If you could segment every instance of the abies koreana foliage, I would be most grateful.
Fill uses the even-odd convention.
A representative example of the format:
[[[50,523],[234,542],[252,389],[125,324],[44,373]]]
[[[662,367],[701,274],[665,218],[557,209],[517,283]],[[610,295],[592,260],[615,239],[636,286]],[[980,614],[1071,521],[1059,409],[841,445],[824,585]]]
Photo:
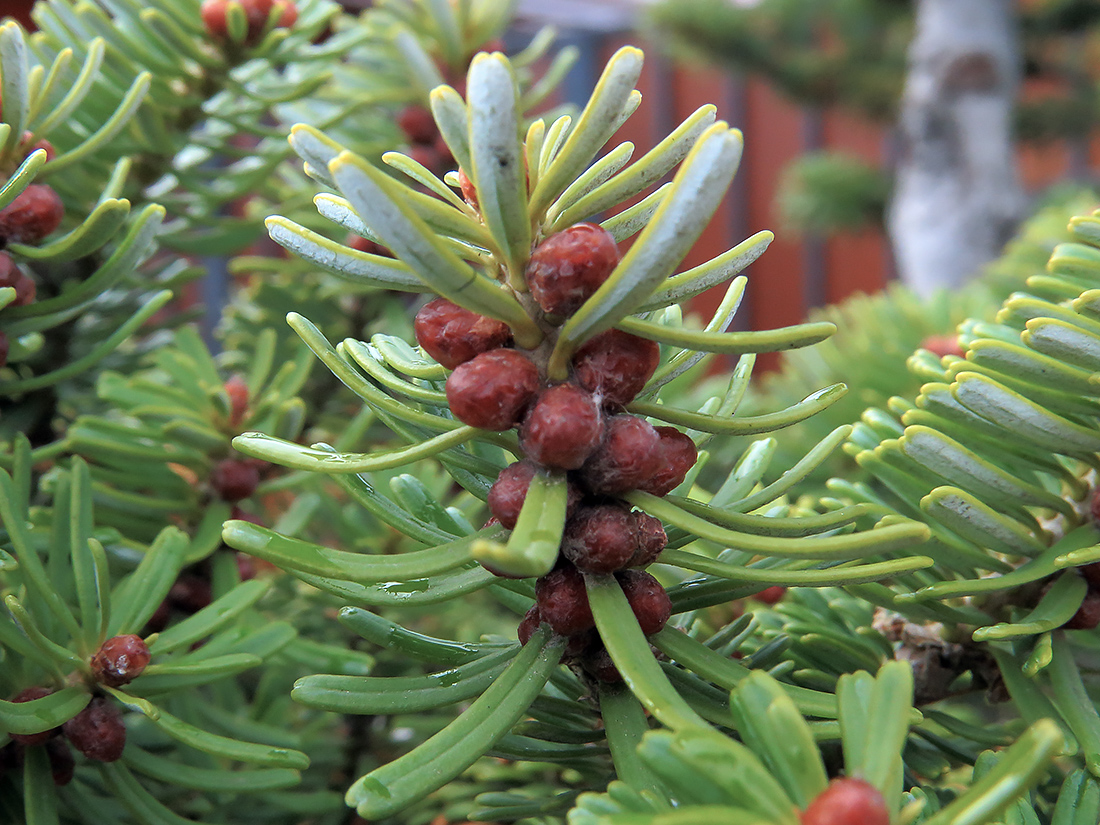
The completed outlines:
[[[772,240],[764,231],[696,268],[679,268],[737,172],[742,138],[705,105],[643,156],[613,136],[639,105],[640,50],[617,51],[580,111],[544,108],[574,56],[542,32],[512,58],[501,53],[512,5],[486,0],[387,0],[355,19],[325,0],[154,0],[148,3],[48,0],[35,6],[36,34],[0,25],[0,342],[0,597],[0,822],[146,825],[453,821],[785,825],[1033,822],[1072,825],[1100,820],[1100,721],[1093,704],[1098,542],[1090,511],[1096,454],[1097,217],[1075,219],[1074,238],[999,311],[977,299],[952,356],[920,351],[910,361],[921,391],[841,421],[777,461],[782,430],[827,409],[845,393],[837,382],[772,408],[743,409],[756,353],[811,347],[836,329],[826,320],[771,331],[727,332],[747,285],[740,273]],[[242,280],[209,343],[172,302],[208,254],[225,255]],[[800,495],[833,452],[854,455],[859,470]],[[726,290],[712,319],[698,324],[680,305],[712,286]],[[699,398],[699,378],[715,353],[735,364],[716,392]]]
[[[288,321],[315,354],[407,444],[361,454],[249,433],[234,439],[237,450],[269,462],[332,475],[349,495],[428,548],[393,556],[367,556],[296,540],[242,520],[226,523],[225,541],[349,602],[342,621],[370,640],[392,642],[451,669],[411,680],[317,675],[298,681],[293,696],[310,707],[365,714],[473,700],[467,709],[423,744],[355,780],[346,800],[369,820],[397,814],[472,765],[480,754],[568,763],[588,773],[603,759],[640,797],[638,812],[691,802],[687,790],[662,782],[638,756],[645,750],[646,713],[683,739],[687,755],[734,746],[717,731],[746,726],[731,715],[723,694],[752,673],[685,632],[695,612],[774,584],[825,586],[914,574],[935,562],[904,550],[930,538],[922,527],[892,515],[875,529],[851,532],[857,520],[874,527],[868,504],[752,513],[772,505],[851,431],[844,426],[779,482],[760,488],[766,456],[753,457],[712,493],[692,485],[702,448],[716,435],[758,433],[793,423],[829,403],[842,388],[825,388],[786,410],[749,418],[735,416],[756,352],[808,345],[833,331],[824,322],[761,333],[724,333],[745,287],[737,277],[704,330],[687,328],[675,303],[732,277],[763,250],[771,236],[756,236],[706,264],[678,274],[675,269],[719,202],[740,158],[741,138],[704,106],[632,165],[630,143],[599,152],[636,106],[640,53],[627,47],[613,56],[586,107],[577,115],[522,124],[512,69],[502,54],[477,56],[468,71],[465,100],[447,85],[432,91],[432,114],[460,169],[440,179],[409,158],[388,158],[407,180],[386,175],[315,128],[297,126],[290,138],[312,176],[334,192],[316,197],[320,214],[383,247],[387,254],[341,250],[284,218],[271,218],[272,236],[295,254],[318,259],[321,244],[376,285],[437,295],[414,318],[415,347],[387,334],[332,345],[316,326],[293,312]],[[817,821],[848,792],[884,823],[901,804],[901,743],[919,714],[891,713],[894,736],[876,740],[863,756],[889,766],[890,781],[829,789],[807,776],[787,799],[762,783],[747,797],[714,798],[726,815]],[[515,642],[472,648],[405,632],[369,610],[442,603],[482,591],[521,616]],[[442,462],[461,489],[487,501],[490,519],[481,530],[436,519],[379,495],[369,474],[431,458]],[[710,352],[741,356],[726,392],[695,411],[660,402],[663,388]],[[1033,781],[1062,734],[1045,721],[999,770],[1020,788]],[[834,695],[792,683],[780,688],[762,676],[761,690],[828,727],[839,709]],[[482,817],[547,813],[554,807],[530,797],[487,795]],[[587,696],[598,699],[599,722],[581,706],[563,716],[553,706]],[[884,692],[907,705],[910,690],[899,676]],[[599,223],[585,222],[636,195],[636,204]],[[995,805],[981,787],[958,805]],[[658,560],[663,581],[643,569]],[[737,759],[739,773],[756,757]]]

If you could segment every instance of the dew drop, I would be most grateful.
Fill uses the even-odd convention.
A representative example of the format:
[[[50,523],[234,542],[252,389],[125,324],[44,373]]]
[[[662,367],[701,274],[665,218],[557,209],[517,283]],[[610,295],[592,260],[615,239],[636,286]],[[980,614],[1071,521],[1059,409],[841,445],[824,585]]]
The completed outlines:
[[[364,792],[389,800],[392,796],[388,788],[372,776],[368,775],[361,778],[359,782],[361,787]]]
[[[461,681],[461,674],[456,670],[453,669],[436,674],[435,678],[441,686],[452,686]]]

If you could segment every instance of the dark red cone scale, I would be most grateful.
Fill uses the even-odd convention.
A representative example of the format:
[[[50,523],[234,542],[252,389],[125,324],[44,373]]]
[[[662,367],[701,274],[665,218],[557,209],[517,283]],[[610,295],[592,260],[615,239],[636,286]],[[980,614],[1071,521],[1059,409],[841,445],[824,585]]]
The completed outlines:
[[[461,192],[465,201],[475,209],[479,209],[479,201],[475,185],[463,169],[458,169],[458,178]]]
[[[403,108],[399,113],[396,121],[398,126],[411,142],[425,144],[433,143],[438,133],[437,127],[430,111],[422,105],[411,104]]]
[[[171,606],[189,615],[202,609],[210,604],[212,600],[212,591],[210,581],[202,576],[192,573],[182,573],[169,589],[168,600]]]
[[[766,605],[772,605],[776,604],[782,600],[786,593],[786,587],[777,585],[766,588],[754,594],[751,598]]]
[[[46,749],[52,776],[55,786],[65,786],[73,779],[75,771],[75,760],[69,747],[65,740],[60,738],[56,738],[46,742]]]
[[[15,300],[12,302],[12,306],[26,306],[32,304],[35,300],[37,293],[37,286],[35,280],[25,273],[20,272],[12,285],[16,292]]]
[[[246,512],[239,507],[234,506],[231,511],[230,518],[237,520],[242,520],[260,526],[266,526],[264,520],[260,517],[254,514]]]
[[[595,650],[588,653],[582,663],[583,669],[599,682],[607,684],[617,684],[624,681],[621,673],[616,666],[607,650],[602,645]]]
[[[259,483],[260,477],[259,469],[255,463],[237,459],[226,459],[215,465],[210,477],[210,484],[217,495],[223,500],[229,502],[235,502],[252,495]]]
[[[474,313],[443,298],[438,298],[425,305],[417,314],[414,320],[414,331],[417,342],[429,355],[446,368],[452,370],[480,354],[508,346],[512,343],[512,332],[503,322]]]
[[[421,144],[414,144],[406,150],[405,154],[414,161],[432,172],[438,172],[442,159],[434,146]]]
[[[584,661],[591,649],[601,644],[599,632],[593,627],[585,631],[569,637],[562,655],[562,663],[568,665]]]
[[[46,139],[41,139],[31,144],[30,139],[33,135],[29,132],[24,132],[21,148],[28,156],[34,152],[40,150],[46,151],[46,163],[56,159],[56,150],[50,141]]]
[[[871,784],[856,778],[834,779],[825,790],[815,798],[801,814],[801,825],[889,825],[889,812],[882,794]]]
[[[149,619],[145,625],[144,632],[149,633],[159,632],[164,630],[171,618],[172,612],[172,604],[170,600],[166,598],[160,604]]]
[[[54,232],[60,225],[64,215],[64,207],[60,198],[52,188],[45,184],[31,184],[6,207],[0,211],[0,242],[11,243],[35,244]]]
[[[682,483],[688,472],[696,463],[698,456],[697,450],[691,438],[674,427],[663,426],[655,428],[660,438],[660,467],[643,483],[638,485],[638,489],[662,498]]]
[[[536,605],[530,608],[524,616],[517,628],[517,637],[521,645],[526,645],[530,638],[537,630],[541,623],[541,618],[538,606]]]
[[[572,384],[559,384],[542,392],[520,430],[520,445],[527,457],[540,465],[565,470],[578,469],[599,445],[604,429],[601,413],[591,394]]]
[[[230,405],[229,425],[234,428],[239,427],[244,420],[249,406],[250,396],[248,387],[244,379],[238,375],[234,375],[224,384],[223,388],[229,399]]]
[[[501,525],[508,529],[514,529],[526,497],[528,489],[537,469],[536,465],[529,461],[520,461],[512,464],[502,470],[489,492],[487,502],[491,513]],[[583,495],[571,482],[567,488],[567,518],[574,512]]]
[[[148,647],[142,638],[133,634],[111,637],[103,643],[91,660],[92,669],[98,681],[111,687],[120,687],[139,677],[151,660]]]
[[[1090,588],[1087,592],[1081,605],[1073,617],[1062,626],[1066,629],[1083,629],[1090,630],[1100,626],[1100,593]]]
[[[661,471],[663,455],[661,438],[655,428],[641,418],[627,415],[617,415],[606,420],[604,439],[580,469],[580,479],[591,492],[603,495],[616,495],[638,488]]]
[[[1089,513],[1094,524],[1100,527],[1100,488],[1092,491],[1090,500]]]
[[[542,620],[548,623],[556,633],[565,636],[576,635],[594,627],[594,621],[588,599],[583,576],[574,566],[557,568],[536,581],[536,602]]]
[[[1079,567],[1078,570],[1084,577],[1092,589],[1100,589],[1100,562],[1093,563]]]
[[[530,484],[536,471],[536,466],[528,461],[520,461],[510,465],[500,472],[496,481],[490,489],[487,500],[490,511],[497,520],[507,529],[514,529]]]
[[[632,515],[635,520],[636,530],[638,538],[638,549],[636,555],[632,558],[629,567],[643,567],[653,562],[666,547],[668,539],[662,523],[659,519],[637,510]]]
[[[606,230],[594,224],[580,223],[547,238],[533,251],[526,270],[527,283],[534,298],[546,313],[561,316],[571,315],[605,282],[620,260],[620,254],[614,239]]]
[[[13,287],[20,273],[20,272],[11,256],[5,253],[0,253],[0,287]]]
[[[602,573],[613,572],[627,567],[638,550],[638,538],[635,518],[625,507],[614,505],[597,505],[583,508],[566,524],[561,547],[562,553],[581,570]]]
[[[432,148],[435,154],[438,159],[438,163],[442,170],[449,171],[453,170],[456,166],[454,157],[450,149],[442,135],[438,135],[432,144]]]
[[[357,251],[384,257],[392,258],[393,256],[389,249],[379,243],[357,234],[351,232],[345,241],[345,245]]]
[[[295,4],[287,0],[258,0],[260,7],[267,5],[268,11],[272,5],[281,9],[275,25],[279,28],[288,28],[292,26],[297,22],[298,16],[298,11]]]
[[[534,363],[517,351],[509,349],[497,349],[477,356],[471,360],[459,365],[446,381],[445,390],[449,406],[455,417],[464,423],[481,429],[503,431],[517,424],[535,396],[539,386],[538,370]]]
[[[252,557],[242,553],[235,553],[235,560],[239,576],[242,582],[256,578],[258,571],[256,560]]]
[[[12,740],[23,745],[39,745],[52,738],[60,731],[59,727],[33,734],[8,734]],[[51,689],[39,686],[33,686],[25,689],[10,700],[14,703],[24,703],[43,698],[53,693]]]
[[[90,703],[78,714],[63,725],[63,733],[72,745],[89,759],[104,762],[112,762],[121,758],[125,746],[126,732],[121,713],[117,707],[104,697],[94,697]]]
[[[279,13],[274,27],[283,28],[290,27],[297,21],[298,12],[294,3],[289,0],[237,0],[244,10],[247,22],[246,43],[253,44],[258,40],[264,29],[272,8],[279,8]],[[227,17],[227,13],[230,0],[204,0],[200,8],[200,15],[205,27],[212,37],[219,40],[227,39],[229,35]]]
[[[658,632],[664,627],[671,615],[671,601],[667,593],[658,580],[651,575],[639,570],[626,570],[616,576],[644,634],[648,636]]]
[[[659,345],[655,342],[612,328],[595,336],[578,349],[573,358],[574,376],[581,386],[597,395],[605,406],[613,407],[626,405],[639,393],[654,373],[660,361]]]
[[[952,355],[959,357],[964,357],[965,353],[959,342],[957,335],[949,334],[945,335],[931,335],[927,337],[920,343],[920,347],[928,350],[941,358],[945,356]]]
[[[35,281],[20,269],[9,255],[0,252],[0,287],[10,287],[15,289],[16,295],[11,306],[25,306],[34,302],[36,296],[37,288]]]

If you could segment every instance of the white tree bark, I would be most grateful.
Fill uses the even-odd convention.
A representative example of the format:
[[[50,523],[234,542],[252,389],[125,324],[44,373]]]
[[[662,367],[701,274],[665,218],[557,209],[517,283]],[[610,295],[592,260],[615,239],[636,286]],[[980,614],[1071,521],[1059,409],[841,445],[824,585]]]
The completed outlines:
[[[909,53],[909,66],[899,126],[901,140],[894,194],[887,221],[901,278],[920,295],[961,284],[999,253],[1023,214],[1025,203],[1017,171],[1011,132],[1011,116],[1020,79],[1014,0],[917,0],[916,33]]]

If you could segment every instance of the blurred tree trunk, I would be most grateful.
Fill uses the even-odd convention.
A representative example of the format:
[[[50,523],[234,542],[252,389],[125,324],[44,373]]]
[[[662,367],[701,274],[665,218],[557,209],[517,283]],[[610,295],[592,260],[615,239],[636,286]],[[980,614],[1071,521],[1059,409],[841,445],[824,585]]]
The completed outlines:
[[[900,275],[907,284],[921,294],[958,285],[976,273],[984,263],[996,256],[1023,215],[1025,203],[1017,171],[1011,131],[1012,113],[1020,81],[1015,4],[1012,0],[917,0],[916,34],[910,48],[909,66],[899,122],[900,144],[895,192],[887,219]]]

